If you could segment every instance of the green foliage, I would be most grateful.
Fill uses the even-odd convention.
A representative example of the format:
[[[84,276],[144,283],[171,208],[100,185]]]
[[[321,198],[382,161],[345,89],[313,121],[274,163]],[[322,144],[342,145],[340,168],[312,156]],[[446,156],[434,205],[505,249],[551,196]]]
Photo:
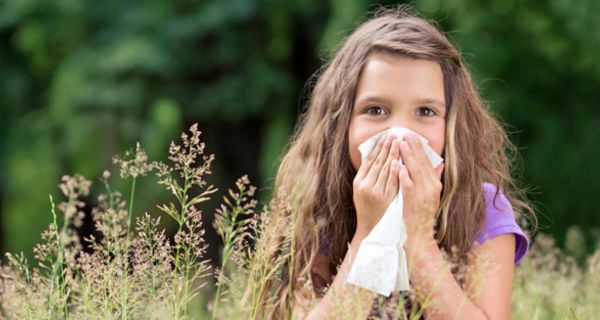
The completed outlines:
[[[398,1],[339,0],[323,1],[240,0],[168,1],[138,1],[28,0],[0,2],[0,163],[0,212],[4,248],[24,252],[31,258],[29,249],[45,226],[46,195],[63,172],[76,172],[98,178],[112,155],[138,140],[147,146],[149,157],[157,157],[173,135],[190,122],[199,122],[208,139],[220,139],[211,145],[224,157],[215,166],[214,182],[217,187],[244,173],[268,186],[309,88],[300,89],[333,49],[371,9]],[[460,48],[493,112],[501,118],[522,152],[524,182],[534,190],[532,197],[538,204],[541,225],[562,244],[565,232],[570,225],[581,225],[589,250],[600,240],[600,204],[593,200],[599,187],[600,173],[592,164],[600,155],[600,115],[597,89],[600,84],[600,26],[595,14],[600,8],[595,0],[535,2],[466,0],[455,1],[423,0],[413,2],[423,15],[438,22]],[[154,184],[141,183],[139,192],[150,200],[161,194]],[[143,197],[138,212],[151,210]],[[269,189],[257,191],[263,199],[270,193]]]
[[[253,126],[249,138],[258,141],[253,144],[243,143],[235,158],[249,159],[255,176],[269,177],[275,168],[273,164],[291,131],[294,115],[294,101],[298,84],[292,73],[296,19],[314,18],[324,6],[321,2],[298,2],[292,7],[273,1],[101,1],[97,2],[62,0],[52,2],[32,0],[28,1],[3,1],[0,5],[0,55],[1,90],[3,94],[0,122],[0,161],[2,212],[4,230],[5,246],[13,250],[26,250],[36,239],[29,236],[40,233],[44,225],[35,218],[44,213],[45,192],[58,177],[59,172],[79,172],[91,177],[98,177],[112,155],[137,140],[148,146],[149,156],[156,155],[186,123],[199,121],[214,136],[232,131],[236,140],[248,136],[248,132],[234,131],[237,124],[250,121]],[[218,184],[236,174],[219,169],[216,178]],[[151,193],[141,192],[150,198],[158,193],[155,186]],[[238,167],[238,171],[248,171],[247,166]],[[228,129],[214,124],[229,124]]]
[[[600,203],[593,200],[600,185],[600,171],[594,169],[595,159],[600,158],[600,151],[596,146],[600,145],[600,116],[598,88],[600,84],[600,60],[596,57],[600,46],[600,21],[591,13],[600,10],[600,2],[589,0],[574,2],[552,1],[548,2],[486,1],[446,1],[428,0],[419,2],[418,7],[428,16],[440,22],[457,44],[474,73],[484,96],[491,108],[505,123],[513,141],[519,146],[523,160],[522,175],[526,184],[532,187],[534,200],[538,203],[541,227],[544,231],[553,234],[561,244],[568,227],[575,224],[587,229],[588,243],[595,228],[600,227]]]

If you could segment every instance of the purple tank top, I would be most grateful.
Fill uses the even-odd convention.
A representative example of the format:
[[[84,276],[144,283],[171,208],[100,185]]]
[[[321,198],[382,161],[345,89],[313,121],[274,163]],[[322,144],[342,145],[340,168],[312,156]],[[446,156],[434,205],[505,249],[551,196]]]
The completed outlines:
[[[521,261],[527,253],[529,245],[529,240],[521,228],[516,223],[512,207],[505,195],[500,191],[494,200],[497,188],[492,184],[484,182],[483,187],[486,204],[486,219],[484,224],[477,236],[474,246],[475,247],[494,237],[504,234],[513,234],[515,237],[515,265]]]

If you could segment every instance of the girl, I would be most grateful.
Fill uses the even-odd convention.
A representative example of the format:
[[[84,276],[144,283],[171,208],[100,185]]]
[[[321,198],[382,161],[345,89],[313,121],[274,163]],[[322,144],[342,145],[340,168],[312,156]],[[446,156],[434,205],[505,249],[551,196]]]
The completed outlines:
[[[514,266],[527,252],[528,239],[515,222],[515,215],[531,212],[531,207],[523,201],[510,175],[510,161],[504,151],[515,151],[501,126],[491,115],[478,95],[468,70],[461,60],[460,54],[439,30],[404,7],[377,11],[375,17],[359,26],[347,39],[316,82],[307,110],[300,121],[290,149],[282,160],[275,183],[275,189],[285,189],[292,196],[297,215],[291,271],[280,285],[274,317],[281,318],[316,319],[332,317],[339,304],[358,308],[353,318],[367,318],[376,295],[347,283],[346,278],[361,242],[377,222],[399,189],[404,193],[403,214],[409,237],[404,247],[408,256],[411,290],[419,304],[427,303],[425,317],[444,319],[509,319]],[[405,127],[425,137],[433,149],[446,161],[435,169],[428,164],[422,147],[415,136],[407,136],[401,141],[392,135],[381,139],[363,164],[357,147],[369,137],[393,127]],[[459,277],[441,252],[455,252],[459,266],[471,271],[485,255],[495,268],[479,268],[477,276]],[[305,295],[306,284],[311,284],[312,295]],[[481,279],[475,293],[474,278]],[[356,304],[356,291],[361,303]]]

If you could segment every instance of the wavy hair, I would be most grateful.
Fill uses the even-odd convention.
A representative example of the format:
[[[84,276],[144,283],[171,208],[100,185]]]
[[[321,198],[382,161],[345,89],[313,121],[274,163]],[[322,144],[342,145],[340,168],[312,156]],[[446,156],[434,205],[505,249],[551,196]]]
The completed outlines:
[[[295,245],[291,268],[294,272],[285,276],[278,291],[279,300],[274,311],[283,313],[289,306],[291,293],[306,279],[311,279],[316,291],[331,283],[331,278],[319,277],[315,269],[319,251],[326,250],[326,263],[329,274],[335,274],[337,265],[341,262],[356,228],[356,215],[352,194],[352,182],[356,172],[351,165],[348,146],[348,131],[358,80],[365,64],[374,52],[385,52],[439,63],[443,72],[446,106],[446,143],[444,147],[445,168],[442,179],[443,185],[440,208],[437,215],[435,235],[440,248],[465,256],[469,252],[484,221],[486,204],[482,187],[484,182],[490,182],[506,195],[513,207],[516,217],[534,212],[511,175],[512,156],[517,154],[515,146],[510,142],[502,126],[492,115],[478,93],[467,67],[461,60],[460,54],[444,34],[431,23],[415,14],[408,6],[379,9],[372,18],[361,24],[343,43],[333,58],[314,75],[317,80],[303,114],[300,118],[288,150],[281,162],[275,181],[275,190],[284,189],[293,197],[295,232]]]

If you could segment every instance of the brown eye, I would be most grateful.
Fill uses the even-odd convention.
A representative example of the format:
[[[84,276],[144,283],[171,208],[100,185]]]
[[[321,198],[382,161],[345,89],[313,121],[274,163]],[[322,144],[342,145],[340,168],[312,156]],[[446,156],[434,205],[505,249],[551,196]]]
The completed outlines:
[[[371,106],[367,108],[366,108],[364,112],[367,114],[372,115],[378,116],[381,115],[385,115],[386,113],[385,109],[383,107],[379,106]]]
[[[432,117],[436,115],[436,113],[432,108],[428,107],[419,107],[417,111],[417,112],[419,116],[428,117]]]

